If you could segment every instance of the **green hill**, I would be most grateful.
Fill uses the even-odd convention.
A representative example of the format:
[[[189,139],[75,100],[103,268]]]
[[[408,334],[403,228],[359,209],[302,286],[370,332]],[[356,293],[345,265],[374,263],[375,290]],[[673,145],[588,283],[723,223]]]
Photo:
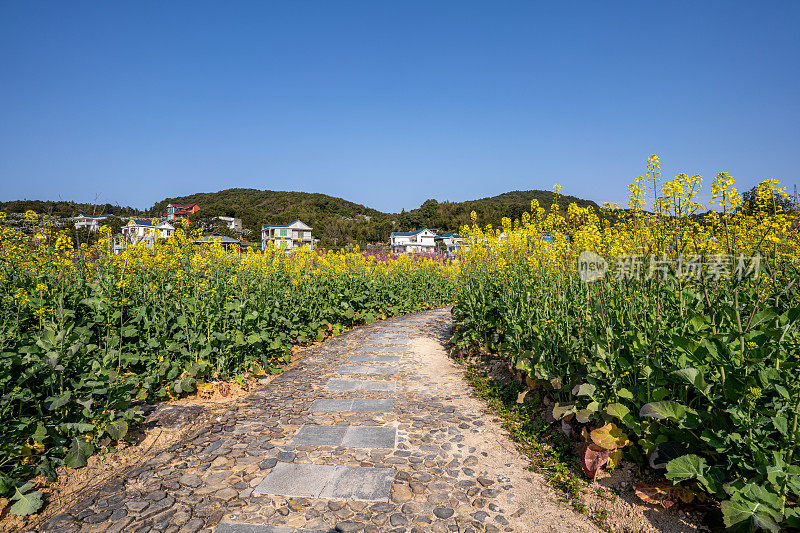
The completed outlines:
[[[540,205],[546,208],[553,204],[556,199],[556,195],[552,191],[536,190],[529,190],[525,191],[511,191],[495,196],[477,200],[477,202],[494,205],[525,205],[529,208],[531,201],[535,199],[539,201]],[[581,207],[585,207],[590,204],[597,209],[598,207],[594,201],[586,200],[574,196],[566,195],[561,195],[559,200],[560,205],[564,207],[571,203],[575,203]]]
[[[77,216],[81,214],[91,215],[96,214],[110,214],[118,216],[130,216],[138,214],[139,211],[129,206],[123,207],[117,205],[107,204],[95,204],[78,203],[70,201],[17,200],[0,202],[0,211],[7,213],[23,213],[29,210],[33,211],[40,215],[46,215],[61,218],[68,218]]]
[[[476,211],[478,224],[482,225],[491,224],[496,227],[500,226],[503,218],[518,219],[525,212],[529,212],[531,201],[537,198],[541,207],[548,208],[556,201],[556,196],[552,191],[531,190],[527,191],[513,191],[482,199],[462,202],[438,202],[432,199],[428,200],[419,208],[400,215],[399,221],[402,231],[418,227],[438,228],[444,231],[457,231],[465,225],[471,224],[471,212]],[[597,204],[592,201],[562,194],[558,200],[562,208],[573,202],[582,207],[591,205],[597,209]]]
[[[536,198],[543,207],[548,208],[556,199],[551,191],[536,190],[507,192],[496,196],[463,202],[428,200],[418,208],[400,213],[385,213],[344,199],[323,194],[288,191],[274,191],[243,188],[234,188],[216,192],[191,194],[186,196],[167,198],[154,204],[144,215],[149,216],[163,216],[168,203],[185,204],[197,203],[202,209],[191,217],[195,222],[208,222],[216,216],[230,216],[242,219],[248,240],[259,241],[262,223],[283,224],[299,219],[310,225],[323,247],[338,247],[348,244],[387,243],[391,231],[404,231],[426,227],[448,232],[457,231],[464,225],[471,223],[471,212],[476,211],[479,224],[499,226],[504,217],[517,218],[530,209],[530,201]],[[121,216],[140,214],[133,208],[108,205],[93,205],[59,201],[22,201],[0,202],[0,210],[9,213],[21,213],[29,209],[59,217],[71,217],[81,213],[113,214]],[[591,201],[569,196],[561,196],[559,201],[563,207],[572,201],[582,206],[596,204]]]
[[[262,224],[284,224],[299,219],[314,228],[314,236],[321,239],[324,245],[334,247],[353,242],[375,242],[387,239],[391,226],[386,215],[377,210],[336,197],[323,194],[288,191],[276,191],[241,188],[234,188],[211,193],[197,193],[190,195],[165,199],[155,204],[149,211],[151,216],[163,216],[168,203],[185,204],[196,203],[202,209],[192,216],[193,220],[205,220],[218,216],[229,216],[242,219],[243,227],[251,232],[249,239],[259,241]]]

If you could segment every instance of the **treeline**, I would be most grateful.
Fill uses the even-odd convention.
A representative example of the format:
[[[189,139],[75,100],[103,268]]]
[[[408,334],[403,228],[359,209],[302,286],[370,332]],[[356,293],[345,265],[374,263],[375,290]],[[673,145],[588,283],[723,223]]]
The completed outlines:
[[[524,212],[529,212],[532,200],[537,200],[542,208],[549,209],[553,203],[558,203],[564,210],[569,203],[575,203],[581,207],[589,205],[598,208],[595,202],[567,195],[555,195],[552,191],[531,190],[527,191],[511,191],[497,196],[464,202],[439,202],[434,199],[429,199],[418,208],[408,212],[401,213],[397,219],[401,232],[423,227],[437,228],[445,232],[456,232],[465,225],[472,225],[471,212],[475,212],[477,216],[477,223],[483,226],[490,224],[496,227],[500,226],[503,218],[519,219]]]
[[[313,235],[320,240],[320,245],[327,248],[336,248],[356,244],[387,243],[392,231],[408,231],[426,227],[444,232],[457,232],[465,225],[471,224],[471,213],[476,211],[478,224],[500,226],[503,218],[516,219],[530,209],[531,200],[537,199],[542,207],[548,208],[557,200],[563,207],[572,202],[582,206],[597,205],[593,202],[571,196],[557,196],[550,191],[536,190],[508,192],[497,196],[464,202],[439,202],[434,199],[427,200],[418,208],[398,213],[385,213],[341,198],[315,193],[234,188],[212,193],[198,193],[186,196],[164,199],[142,213],[133,208],[107,204],[101,205],[81,204],[76,202],[23,200],[0,203],[0,210],[9,213],[23,213],[28,210],[56,217],[67,218],[82,214],[110,214],[119,217],[133,216],[163,217],[168,203],[185,204],[197,203],[201,209],[189,219],[207,231],[228,235],[259,243],[262,224],[287,224],[299,219],[313,228]],[[241,234],[234,234],[213,220],[219,215],[240,218],[245,231]],[[116,220],[110,220],[113,230],[122,225]]]
[[[129,206],[122,206],[111,204],[96,204],[80,203],[69,201],[16,200],[15,200],[14,201],[0,202],[0,211],[7,213],[23,213],[27,211],[33,211],[40,215],[47,215],[52,217],[65,218],[75,217],[81,214],[90,215],[110,214],[118,216],[133,216],[139,214],[139,210]]]

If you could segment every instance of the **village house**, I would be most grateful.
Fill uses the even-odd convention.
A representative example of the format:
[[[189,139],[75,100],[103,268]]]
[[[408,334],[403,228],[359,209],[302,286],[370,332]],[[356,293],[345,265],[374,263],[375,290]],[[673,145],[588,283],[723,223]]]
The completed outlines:
[[[159,221],[156,219],[132,219],[122,228],[122,232],[126,243],[131,244],[137,244],[145,239],[149,247],[153,241],[158,238],[169,238],[175,232],[175,227],[166,221]]]
[[[204,236],[194,240],[193,243],[197,245],[210,245],[215,243],[219,243],[222,248],[227,252],[232,246],[241,244],[241,241],[230,237],[225,236],[213,235],[208,236]]]
[[[199,205],[195,203],[191,204],[177,204],[169,203],[166,208],[166,212],[164,216],[167,220],[178,220],[178,221],[186,219],[192,214],[200,210]]]
[[[390,236],[390,241],[391,251],[397,253],[409,253],[432,252],[435,250],[435,241],[436,233],[428,228],[423,229],[410,232],[392,232]]]
[[[454,254],[461,246],[464,240],[456,233],[447,233],[449,234],[440,235],[435,237],[435,241],[438,247],[440,242],[442,245],[449,254]]]
[[[298,219],[294,222],[286,225],[270,225],[264,224],[262,227],[262,250],[266,250],[270,242],[273,242],[276,247],[280,247],[286,249],[308,245],[313,248],[312,228],[308,226]]]
[[[72,218],[76,229],[86,228],[90,231],[97,231],[103,221],[107,219],[109,215],[85,215],[81,214]]]
[[[214,220],[218,220],[225,223],[230,230],[235,231],[241,232],[243,230],[242,219],[238,218],[223,216],[214,217]]]

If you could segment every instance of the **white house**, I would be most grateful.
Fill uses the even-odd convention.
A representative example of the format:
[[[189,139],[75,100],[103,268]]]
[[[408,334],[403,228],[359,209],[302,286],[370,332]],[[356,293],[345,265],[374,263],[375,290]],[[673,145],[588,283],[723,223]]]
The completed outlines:
[[[122,228],[123,235],[127,244],[134,244],[146,240],[150,246],[155,238],[169,238],[174,233],[175,229],[169,222],[156,219],[132,219]]]
[[[243,227],[241,218],[228,217],[226,216],[219,216],[214,219],[224,222],[229,229],[233,231],[242,231]]]
[[[231,238],[226,236],[212,235],[204,236],[194,240],[194,244],[201,245],[208,245],[216,243],[219,243],[224,250],[227,251],[234,245],[240,245],[241,241],[237,239]]]
[[[435,242],[436,234],[431,230],[427,228],[410,232],[392,232],[390,236],[391,252],[417,253],[422,252],[433,252],[435,249]]]
[[[298,219],[294,222],[286,225],[270,225],[264,224],[262,227],[262,250],[266,250],[269,242],[274,242],[275,246],[283,248],[287,250],[307,244],[313,248],[312,228],[308,226]]]
[[[446,247],[446,251],[451,254],[455,253],[462,246],[463,240],[457,233],[450,233],[434,237],[437,244],[441,242]]]
[[[76,217],[72,218],[76,229],[87,228],[91,231],[97,231],[99,228],[102,221],[106,220],[109,215],[85,215],[81,214]]]

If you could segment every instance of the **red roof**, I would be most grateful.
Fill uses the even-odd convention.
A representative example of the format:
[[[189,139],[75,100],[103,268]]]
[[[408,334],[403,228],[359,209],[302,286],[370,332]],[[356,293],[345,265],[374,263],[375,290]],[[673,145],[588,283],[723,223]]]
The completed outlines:
[[[186,210],[186,209],[190,209],[195,206],[199,205],[195,203],[191,204],[168,204],[179,209]]]

